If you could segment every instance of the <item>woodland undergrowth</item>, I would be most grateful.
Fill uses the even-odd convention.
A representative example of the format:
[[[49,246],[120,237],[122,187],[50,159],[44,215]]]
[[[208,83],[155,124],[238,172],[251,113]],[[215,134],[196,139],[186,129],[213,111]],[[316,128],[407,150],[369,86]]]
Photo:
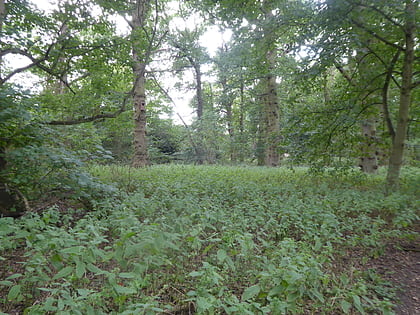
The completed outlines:
[[[418,219],[419,169],[404,169],[401,192],[385,196],[383,190],[384,174],[367,176],[355,171],[315,174],[305,169],[205,166],[166,165],[140,169],[118,166],[93,166],[89,171],[100,180],[117,188],[113,196],[91,200],[93,210],[52,207],[38,213],[29,213],[20,219],[0,218],[0,259],[3,265],[0,277],[0,309],[6,314],[18,309],[27,314],[305,314],[392,314],[395,301],[395,288],[370,269],[362,268],[366,262],[383,254],[387,240],[416,237],[410,228]]]

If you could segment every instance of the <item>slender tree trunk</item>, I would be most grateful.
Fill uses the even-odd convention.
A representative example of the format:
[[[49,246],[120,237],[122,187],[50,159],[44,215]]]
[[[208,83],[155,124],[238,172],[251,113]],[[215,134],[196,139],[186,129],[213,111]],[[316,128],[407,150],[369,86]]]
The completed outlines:
[[[233,123],[233,112],[232,103],[233,101],[229,94],[227,83],[227,79],[223,77],[220,81],[223,89],[222,98],[222,99],[221,103],[226,112],[227,132],[228,130],[229,140],[229,149],[230,159],[233,163],[236,159],[236,157],[234,145],[234,137],[235,135]]]
[[[4,0],[0,0],[0,33],[3,29],[3,25],[4,21],[6,15],[5,2]],[[1,70],[2,62],[2,58],[0,55],[0,68]],[[0,71],[0,78],[2,77],[2,73]]]
[[[195,73],[196,85],[196,92],[197,106],[196,104],[197,113],[198,127],[197,131],[200,137],[202,130],[202,125],[201,127],[203,115],[204,102],[202,86],[202,77],[201,68],[200,63],[195,61],[191,56],[189,60],[194,69]],[[198,155],[196,158],[196,163],[200,165],[204,163],[205,159],[205,149],[203,143],[199,143],[197,149]]]
[[[265,141],[266,133],[264,129],[265,123],[265,121],[261,121],[258,127],[257,134],[257,140],[255,144],[255,149],[257,161],[257,165],[260,166],[264,166],[265,164]]]
[[[199,64],[193,60],[189,60],[193,66],[195,71],[196,84],[196,88],[197,108],[197,116],[198,120],[201,120],[203,115],[204,101],[203,101],[202,80],[202,76],[200,64]]]
[[[7,165],[5,157],[6,148],[0,145],[0,203],[0,216],[12,206],[7,201],[12,200],[10,193],[7,190],[6,182],[4,174],[5,170],[6,172]],[[0,0],[0,33],[3,28],[3,23],[5,16],[5,4],[4,0]],[[2,76],[2,58],[0,55],[0,79]]]
[[[133,87],[134,126],[133,144],[134,150],[134,154],[132,162],[132,167],[144,167],[149,164],[149,160],[147,147],[146,130],[146,103],[145,86],[146,82],[145,71],[148,53],[145,53],[145,47],[141,47],[141,41],[139,37],[142,33],[142,30],[145,25],[145,19],[147,12],[147,8],[148,2],[144,0],[137,0],[132,17],[132,54],[133,62],[132,66],[134,78]]]
[[[409,116],[409,108],[411,103],[412,85],[413,69],[414,59],[416,24],[415,18],[416,10],[416,5],[414,0],[406,0],[405,15],[406,15],[405,34],[405,47],[403,65],[399,107],[397,126],[395,132],[394,140],[392,145],[387,176],[386,191],[390,193],[398,189],[400,172],[403,160],[404,148],[408,126]]]
[[[56,85],[54,89],[54,92],[59,95],[61,95],[65,93],[65,87],[66,89],[65,81],[66,83],[68,78],[67,74],[67,70],[63,68],[62,74],[61,72],[60,80],[56,80]],[[63,37],[67,35],[68,31],[68,26],[65,22],[60,30],[60,37]],[[60,56],[58,60],[58,64],[65,64],[65,58],[64,56]],[[64,49],[61,50],[64,51]]]
[[[376,139],[376,123],[375,119],[371,118],[363,121],[361,125],[363,142],[362,143],[360,163],[361,170],[366,173],[376,173],[378,168],[378,152],[376,144],[377,140]]]
[[[245,142],[245,134],[244,129],[245,131],[244,121],[244,117],[245,97],[244,92],[245,90],[244,85],[243,78],[241,78],[240,89],[240,94],[239,123],[239,129],[240,137],[239,142],[240,146],[239,153],[239,162],[244,162],[245,156],[244,152]]]
[[[231,162],[235,162],[236,158],[235,149],[235,145],[234,140],[235,142],[235,136],[233,124],[233,119],[232,104],[231,102],[227,102],[226,107],[226,112],[227,126],[229,138],[229,142],[230,158]]]

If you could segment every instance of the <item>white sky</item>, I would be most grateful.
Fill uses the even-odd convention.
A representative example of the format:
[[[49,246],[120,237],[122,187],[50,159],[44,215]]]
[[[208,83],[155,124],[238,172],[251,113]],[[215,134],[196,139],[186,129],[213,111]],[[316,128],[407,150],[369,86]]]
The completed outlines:
[[[180,124],[181,122],[176,113],[182,116],[185,122],[190,123],[195,116],[194,109],[189,106],[190,103],[195,94],[195,90],[185,91],[186,90],[179,91],[174,88],[174,83],[179,79],[169,76],[162,83],[175,103],[175,107],[171,104],[174,113],[173,118],[174,122]],[[222,35],[217,26],[210,26],[200,39],[200,44],[207,49],[209,54],[213,57],[216,53],[218,48],[225,42],[229,40],[231,36],[231,32],[226,32]],[[38,77],[27,72],[14,76],[13,81],[29,89],[37,89]],[[56,6],[57,0],[31,0],[39,9],[50,13]],[[25,57],[14,56],[5,60],[13,68],[21,67],[30,63]],[[199,16],[195,16],[186,21],[179,20],[175,26],[182,29],[186,27],[192,29],[200,20]],[[120,26],[123,33],[127,27],[126,23],[122,17],[116,17],[116,20]],[[192,82],[194,78],[192,73],[186,73],[183,82]],[[203,67],[204,72],[209,70],[209,67]],[[212,81],[213,78],[207,76],[208,81]]]

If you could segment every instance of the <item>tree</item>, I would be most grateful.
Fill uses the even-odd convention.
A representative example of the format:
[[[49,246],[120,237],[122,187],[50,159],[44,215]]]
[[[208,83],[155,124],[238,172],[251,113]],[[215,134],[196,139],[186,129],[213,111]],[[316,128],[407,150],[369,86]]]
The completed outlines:
[[[203,35],[204,29],[203,25],[190,29],[186,27],[183,29],[176,28],[174,32],[170,35],[169,44],[174,50],[174,62],[173,66],[176,73],[181,73],[188,69],[192,69],[194,77],[194,84],[195,96],[193,99],[194,106],[197,116],[195,123],[196,128],[195,133],[198,138],[194,142],[193,148],[195,152],[195,162],[202,165],[206,159],[205,145],[201,138],[205,134],[201,134],[211,131],[204,128],[205,122],[203,121],[205,114],[205,96],[203,82],[204,73],[202,69],[203,65],[209,62],[209,57],[204,47],[201,46],[199,42],[201,36]]]
[[[365,76],[365,80],[375,78],[375,82],[380,82],[377,87],[381,92],[382,100],[380,105],[384,122],[387,127],[392,140],[390,151],[389,165],[386,185],[388,192],[397,189],[399,175],[403,159],[404,148],[408,125],[412,91],[418,84],[412,81],[416,73],[413,69],[415,63],[416,27],[416,17],[418,5],[415,1],[407,0],[402,8],[399,1],[374,1],[338,0],[327,4],[319,4],[318,11],[317,27],[321,26],[317,52],[320,64],[327,65],[338,64],[338,69],[344,69],[346,61],[342,56],[351,56],[353,52],[361,49],[366,51],[368,55],[375,59],[378,66],[362,69],[363,62],[358,64],[358,72],[370,71],[373,76]],[[395,89],[399,90],[398,112],[395,118],[397,125],[395,129],[390,108],[389,95]],[[369,81],[364,83],[369,86]]]
[[[296,30],[302,18],[300,6],[307,7],[305,3],[284,1],[244,1],[240,7],[235,1],[225,0],[209,1],[200,2],[200,7],[209,11],[210,16],[219,18],[223,24],[233,30],[235,39],[246,53],[247,63],[247,70],[255,80],[254,87],[258,87],[260,95],[255,106],[260,108],[259,132],[262,137],[259,142],[263,147],[265,165],[274,166],[279,165],[279,150],[282,137],[280,129],[280,108],[278,90],[278,80],[282,73],[282,62],[296,42],[297,34]]]
[[[148,43],[147,48],[143,46],[145,42],[143,37],[146,35],[143,32],[146,25],[146,19],[148,16],[150,8],[150,1],[146,0],[137,0],[134,5],[132,13],[131,30],[131,38],[133,62],[132,66],[134,75],[133,92],[134,120],[134,153],[132,165],[135,167],[143,167],[149,164],[147,151],[146,128],[146,106],[145,83],[146,66],[151,54],[151,43]]]
[[[94,71],[88,73],[86,61],[93,60],[87,64],[92,65],[97,59],[92,57],[99,51],[106,51],[105,47],[109,46],[108,25],[100,16],[94,17],[90,14],[92,6],[91,1],[73,0],[59,2],[59,9],[49,15],[39,11],[26,1],[19,1],[1,2],[1,46],[0,55],[2,60],[12,55],[17,55],[27,60],[27,65],[9,66],[2,62],[0,78],[1,102],[1,114],[5,120],[1,126],[0,155],[1,162],[0,176],[1,190],[13,200],[13,195],[20,195],[19,199],[24,200],[21,190],[27,193],[36,194],[34,187],[41,191],[41,185],[55,183],[55,190],[61,186],[75,188],[80,182],[76,184],[79,179],[85,182],[81,185],[86,185],[86,177],[76,170],[82,161],[76,155],[66,151],[64,143],[58,139],[62,134],[56,129],[46,128],[45,125],[72,125],[93,121],[107,117],[114,117],[116,113],[94,114],[93,104],[104,110],[108,108],[105,103],[97,100],[91,103],[76,93],[82,91],[86,93],[86,80]],[[45,80],[44,91],[37,97],[24,92],[19,86],[9,83],[13,78],[26,71],[30,71],[41,79]],[[7,207],[12,208],[20,205],[11,203]],[[9,132],[12,126],[14,132]],[[74,190],[74,196],[79,194]]]
[[[405,143],[407,133],[409,117],[409,110],[411,103],[411,97],[414,84],[413,79],[415,56],[416,22],[416,15],[418,7],[418,3],[413,0],[406,0],[405,2],[404,23],[400,26],[403,30],[405,37],[405,41],[404,46],[397,47],[400,51],[403,50],[403,61],[401,78],[400,99],[398,115],[398,121],[393,140],[389,163],[389,168],[387,176],[387,191],[390,192],[398,188],[400,171],[403,159]],[[388,45],[392,45],[392,43],[385,43]]]

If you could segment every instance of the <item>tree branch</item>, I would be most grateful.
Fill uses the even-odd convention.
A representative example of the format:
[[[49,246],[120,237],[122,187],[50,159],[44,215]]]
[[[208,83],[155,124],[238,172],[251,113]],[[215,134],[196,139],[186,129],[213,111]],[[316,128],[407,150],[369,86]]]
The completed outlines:
[[[363,30],[374,37],[378,39],[387,45],[391,46],[399,50],[404,51],[405,49],[405,48],[397,44],[391,42],[386,39],[378,34],[374,31],[366,27],[366,26],[359,22],[354,19],[350,19],[350,21]]]
[[[380,10],[380,9],[373,5],[369,5],[361,2],[352,1],[351,3],[358,6],[371,9],[372,10],[378,13],[384,17],[387,20],[396,26],[397,26],[403,29],[403,25],[400,24],[396,21],[390,16],[384,12]]]
[[[395,66],[398,60],[401,51],[398,50],[394,55],[388,68],[384,83],[382,90],[382,106],[384,117],[388,130],[389,133],[392,139],[392,141],[394,141],[395,135],[395,130],[390,116],[388,102],[388,92],[390,83],[393,76],[392,75]]]
[[[55,120],[53,121],[45,122],[45,124],[50,125],[74,125],[91,122],[110,118],[115,118],[122,113],[126,111],[127,111],[126,105],[128,100],[132,95],[133,94],[133,90],[129,91],[131,92],[126,93],[120,108],[116,111],[112,113],[107,113],[101,114],[70,120]]]

